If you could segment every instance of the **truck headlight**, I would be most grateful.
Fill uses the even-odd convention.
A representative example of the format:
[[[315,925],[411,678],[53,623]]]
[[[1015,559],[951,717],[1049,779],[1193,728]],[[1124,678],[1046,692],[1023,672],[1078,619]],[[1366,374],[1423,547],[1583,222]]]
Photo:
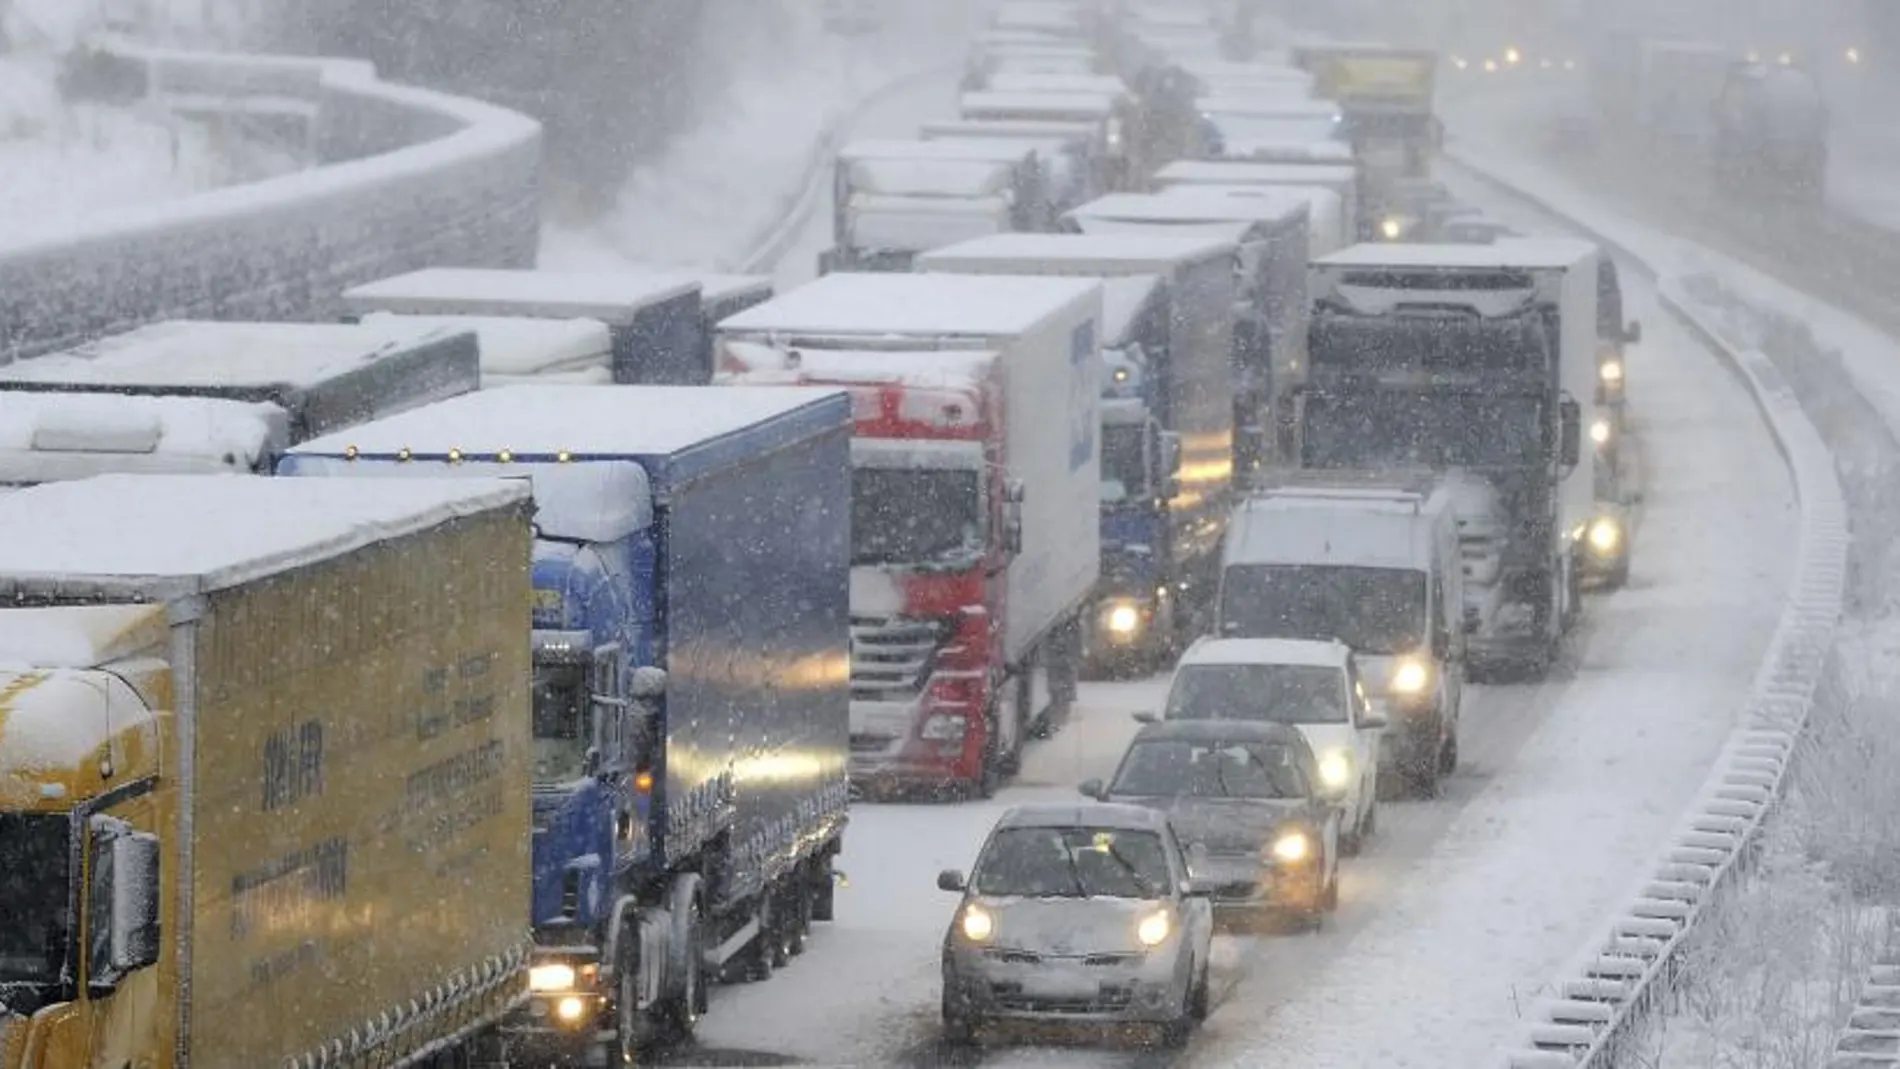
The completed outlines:
[[[1310,840],[1304,833],[1292,832],[1278,837],[1271,846],[1272,857],[1284,862],[1298,862],[1307,858],[1311,849]]]
[[[992,915],[973,902],[966,907],[960,920],[959,925],[962,934],[972,942],[986,942],[994,933],[994,923]]]
[[[1612,429],[1608,420],[1599,417],[1590,426],[1590,436],[1594,444],[1601,445],[1608,443],[1612,436]]]
[[[577,973],[573,966],[562,963],[535,965],[530,970],[530,989],[539,992],[573,991],[576,987]]]
[[[1380,222],[1380,232],[1383,238],[1389,241],[1396,241],[1401,237],[1404,231],[1403,221],[1395,217],[1388,217]]]
[[[934,715],[927,719],[920,730],[920,735],[923,739],[933,741],[951,741],[963,739],[967,733],[968,719],[961,715]]]
[[[1132,634],[1140,627],[1140,613],[1132,603],[1120,603],[1113,606],[1107,614],[1107,625],[1110,631],[1120,634]]]
[[[1137,926],[1136,935],[1141,944],[1148,947],[1155,947],[1165,942],[1171,933],[1171,918],[1166,910],[1160,910],[1142,919]]]
[[[1431,682],[1431,671],[1424,661],[1413,658],[1399,660],[1395,667],[1389,685],[1392,692],[1402,695],[1411,696],[1421,694]]]
[[[1342,790],[1350,783],[1352,774],[1352,763],[1349,755],[1344,750],[1330,750],[1320,756],[1317,765],[1318,776],[1323,786],[1333,790]]]
[[[1620,383],[1624,375],[1624,369],[1620,360],[1609,360],[1602,363],[1599,368],[1599,378],[1606,383]]]
[[[1591,546],[1600,553],[1607,554],[1615,551],[1620,544],[1622,535],[1619,524],[1613,517],[1600,517],[1593,521],[1588,530],[1588,538]]]

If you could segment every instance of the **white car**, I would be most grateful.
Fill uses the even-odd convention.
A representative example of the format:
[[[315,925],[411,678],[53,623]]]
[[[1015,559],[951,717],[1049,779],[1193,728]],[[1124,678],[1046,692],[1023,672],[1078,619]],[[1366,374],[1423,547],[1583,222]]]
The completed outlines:
[[[1316,756],[1322,785],[1343,807],[1340,842],[1342,854],[1355,854],[1376,826],[1380,745],[1388,721],[1371,703],[1352,649],[1338,642],[1278,639],[1205,638],[1194,643],[1182,656],[1172,676],[1162,717],[1166,720],[1215,719],[1279,722],[1299,729]]]

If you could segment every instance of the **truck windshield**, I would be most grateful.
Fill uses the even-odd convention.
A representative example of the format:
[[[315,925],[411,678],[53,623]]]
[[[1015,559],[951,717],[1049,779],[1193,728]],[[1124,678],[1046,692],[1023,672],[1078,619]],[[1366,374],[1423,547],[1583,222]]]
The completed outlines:
[[[1424,571],[1346,566],[1278,565],[1237,565],[1228,567],[1222,578],[1218,612],[1223,636],[1251,638],[1336,639],[1361,652],[1376,655],[1391,655],[1418,649],[1427,635],[1427,583]]]
[[[533,669],[532,706],[534,751],[534,783],[565,783],[584,776],[586,752],[592,744],[588,713],[590,702],[586,668],[579,664],[536,664]]]
[[[1142,424],[1105,424],[1102,429],[1101,476],[1101,503],[1116,504],[1143,496],[1147,485],[1144,450],[1146,436]]]
[[[0,814],[0,919],[0,983],[52,984],[61,981],[72,927],[70,820],[64,815]]]
[[[1470,391],[1447,392],[1391,390],[1341,396],[1314,395],[1307,399],[1301,460],[1309,467],[1332,469],[1360,469],[1396,466],[1503,468],[1541,467],[1545,461],[1546,407],[1541,398],[1518,395],[1493,395]]]
[[[964,468],[890,468],[858,467],[853,470],[853,504],[852,517],[853,563],[859,565],[941,565],[966,561],[981,554],[983,512],[978,471]]]

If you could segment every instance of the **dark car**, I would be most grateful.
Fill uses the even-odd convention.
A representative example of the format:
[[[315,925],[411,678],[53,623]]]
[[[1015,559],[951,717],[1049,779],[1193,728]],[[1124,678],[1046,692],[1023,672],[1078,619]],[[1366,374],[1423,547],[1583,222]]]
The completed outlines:
[[[1215,911],[1225,917],[1243,917],[1271,910],[1293,912],[1315,930],[1337,905],[1341,807],[1321,793],[1316,758],[1299,728],[1280,723],[1215,720],[1172,720],[1145,724],[1135,736],[1111,780],[1084,782],[1081,792],[1100,801],[1138,805],[1164,812],[1179,838],[1189,846],[1192,878],[1212,887]]]
[[[939,874],[938,888],[963,894],[943,944],[943,1021],[946,1041],[969,1043],[984,1023],[1007,1020],[1160,1026],[1169,1045],[1180,1045],[1207,1011],[1213,919],[1205,888],[1191,882],[1186,857],[1166,818],[1148,807],[1094,804],[1043,804],[1012,807],[1001,817],[983,845],[969,880],[953,869]]]

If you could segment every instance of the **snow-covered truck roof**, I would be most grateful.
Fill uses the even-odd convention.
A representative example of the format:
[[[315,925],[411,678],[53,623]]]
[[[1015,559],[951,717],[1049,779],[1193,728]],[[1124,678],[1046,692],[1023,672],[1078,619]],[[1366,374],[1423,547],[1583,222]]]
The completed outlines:
[[[1251,638],[1204,638],[1192,644],[1179,660],[1177,668],[1193,665],[1233,665],[1256,664],[1337,668],[1343,671],[1351,654],[1351,648],[1341,643],[1315,640]]]
[[[498,380],[551,375],[577,376],[603,384],[611,381],[612,335],[606,324],[596,319],[546,319],[509,316],[448,315],[436,316],[378,312],[363,316],[362,326],[401,329],[414,326],[473,331],[478,339],[483,386],[494,386]]]
[[[942,389],[966,389],[992,375],[1000,354],[996,351],[956,350],[899,352],[838,349],[782,349],[754,343],[729,342],[724,351],[729,364],[739,365],[738,369],[722,373],[722,386],[772,383],[793,384],[814,379],[852,384],[900,384],[912,387]]]
[[[1160,182],[1187,185],[1278,185],[1311,183],[1318,184],[1356,181],[1358,173],[1356,166],[1348,164],[1250,161],[1240,160],[1176,160],[1157,170],[1153,177]]]
[[[691,267],[652,263],[633,262],[628,265],[630,270],[654,274],[682,275],[700,284],[702,302],[709,305],[722,304],[728,301],[769,294],[774,289],[774,279],[768,275],[733,274],[707,271]]]
[[[988,91],[1008,93],[1020,92],[1049,93],[1075,92],[1088,94],[1127,95],[1130,89],[1121,78],[1111,75],[998,72],[989,79]]]
[[[479,388],[479,345],[474,332],[424,327],[405,333],[354,324],[328,324],[168,321],[150,325],[55,354],[0,366],[0,389],[206,396],[277,403],[291,413],[294,433],[312,435],[383,412],[424,404]]]
[[[211,475],[110,475],[46,484],[0,496],[0,592],[13,596],[45,595],[170,598],[225,589],[438,526],[452,520],[526,502],[529,489],[516,480],[452,478],[400,480],[292,480]]]
[[[675,386],[607,386],[517,385],[456,398],[302,444],[289,452],[285,466],[294,471],[303,457],[438,461],[459,458],[466,463],[525,464],[573,461],[635,459],[645,466],[657,495],[765,449],[782,448],[852,422],[848,396],[838,389],[726,388]]]
[[[1552,269],[1573,267],[1596,255],[1596,246],[1586,241],[1568,238],[1508,238],[1487,244],[1360,243],[1316,259],[1311,264],[1316,268],[1418,269],[1433,268],[1484,269]]]
[[[1449,507],[1449,499],[1438,494],[1426,499],[1375,490],[1355,493],[1350,487],[1329,494],[1321,487],[1250,497],[1237,511],[1230,526],[1222,558],[1226,565],[1305,565],[1428,570],[1434,557],[1428,533],[1442,511]]]
[[[1342,115],[1339,105],[1331,101],[1313,99],[1290,89],[1285,96],[1259,95],[1210,96],[1197,99],[1196,106],[1203,114],[1266,119],[1336,119]]]
[[[1138,274],[1103,279],[1103,312],[1101,326],[1101,337],[1105,346],[1112,347],[1126,343],[1139,313],[1155,299],[1162,285],[1161,275]]]
[[[631,325],[642,311],[700,291],[700,280],[685,271],[611,272],[574,272],[473,268],[430,268],[354,287],[341,294],[345,311],[358,315],[379,311],[419,315],[476,315],[548,318],[593,318],[617,328]]]
[[[915,259],[914,270],[921,272],[955,270],[957,265],[968,265],[1004,267],[1015,261],[1059,262],[1082,274],[1094,270],[1110,276],[1151,269],[1160,264],[1188,263],[1236,253],[1234,242],[1192,234],[1156,233],[1153,229],[1137,233],[1109,234],[1076,234],[1006,233],[977,238],[922,253]]]
[[[872,158],[853,160],[847,164],[847,182],[855,197],[867,196],[876,197],[973,198],[994,197],[1011,188],[1014,181],[1010,163],[1004,161],[954,158],[929,160]]]
[[[1118,96],[1103,93],[1003,92],[985,92],[965,92],[959,99],[959,112],[964,116],[1002,115],[1016,117],[1050,115],[1081,115],[1104,119],[1112,115],[1119,100]]]
[[[848,143],[837,154],[838,162],[849,165],[862,162],[911,161],[923,162],[942,161],[958,162],[973,161],[1016,164],[1027,162],[1035,152],[1034,147],[1016,139],[971,137],[939,140],[867,139]]]
[[[936,274],[844,273],[823,276],[723,321],[718,328],[723,335],[822,334],[981,337],[1012,337],[1025,334],[1083,301],[1099,295],[1100,281],[1089,278],[988,276]]]
[[[1222,153],[1224,158],[1239,161],[1265,161],[1295,163],[1321,163],[1345,165],[1354,161],[1351,145],[1336,140],[1324,139],[1316,140],[1294,134],[1271,136],[1236,135],[1223,130],[1226,143]]]
[[[1193,189],[1175,189],[1164,194],[1120,193],[1106,195],[1072,209],[1065,217],[1077,220],[1110,219],[1156,223],[1202,223],[1211,222],[1288,223],[1296,219],[1303,225],[1309,212],[1308,199],[1301,191],[1284,187],[1263,187],[1260,197],[1235,197]]]
[[[77,479],[105,473],[253,473],[289,444],[289,415],[277,405],[208,398],[128,395],[109,393],[53,393],[0,390],[0,484],[36,483]]]

